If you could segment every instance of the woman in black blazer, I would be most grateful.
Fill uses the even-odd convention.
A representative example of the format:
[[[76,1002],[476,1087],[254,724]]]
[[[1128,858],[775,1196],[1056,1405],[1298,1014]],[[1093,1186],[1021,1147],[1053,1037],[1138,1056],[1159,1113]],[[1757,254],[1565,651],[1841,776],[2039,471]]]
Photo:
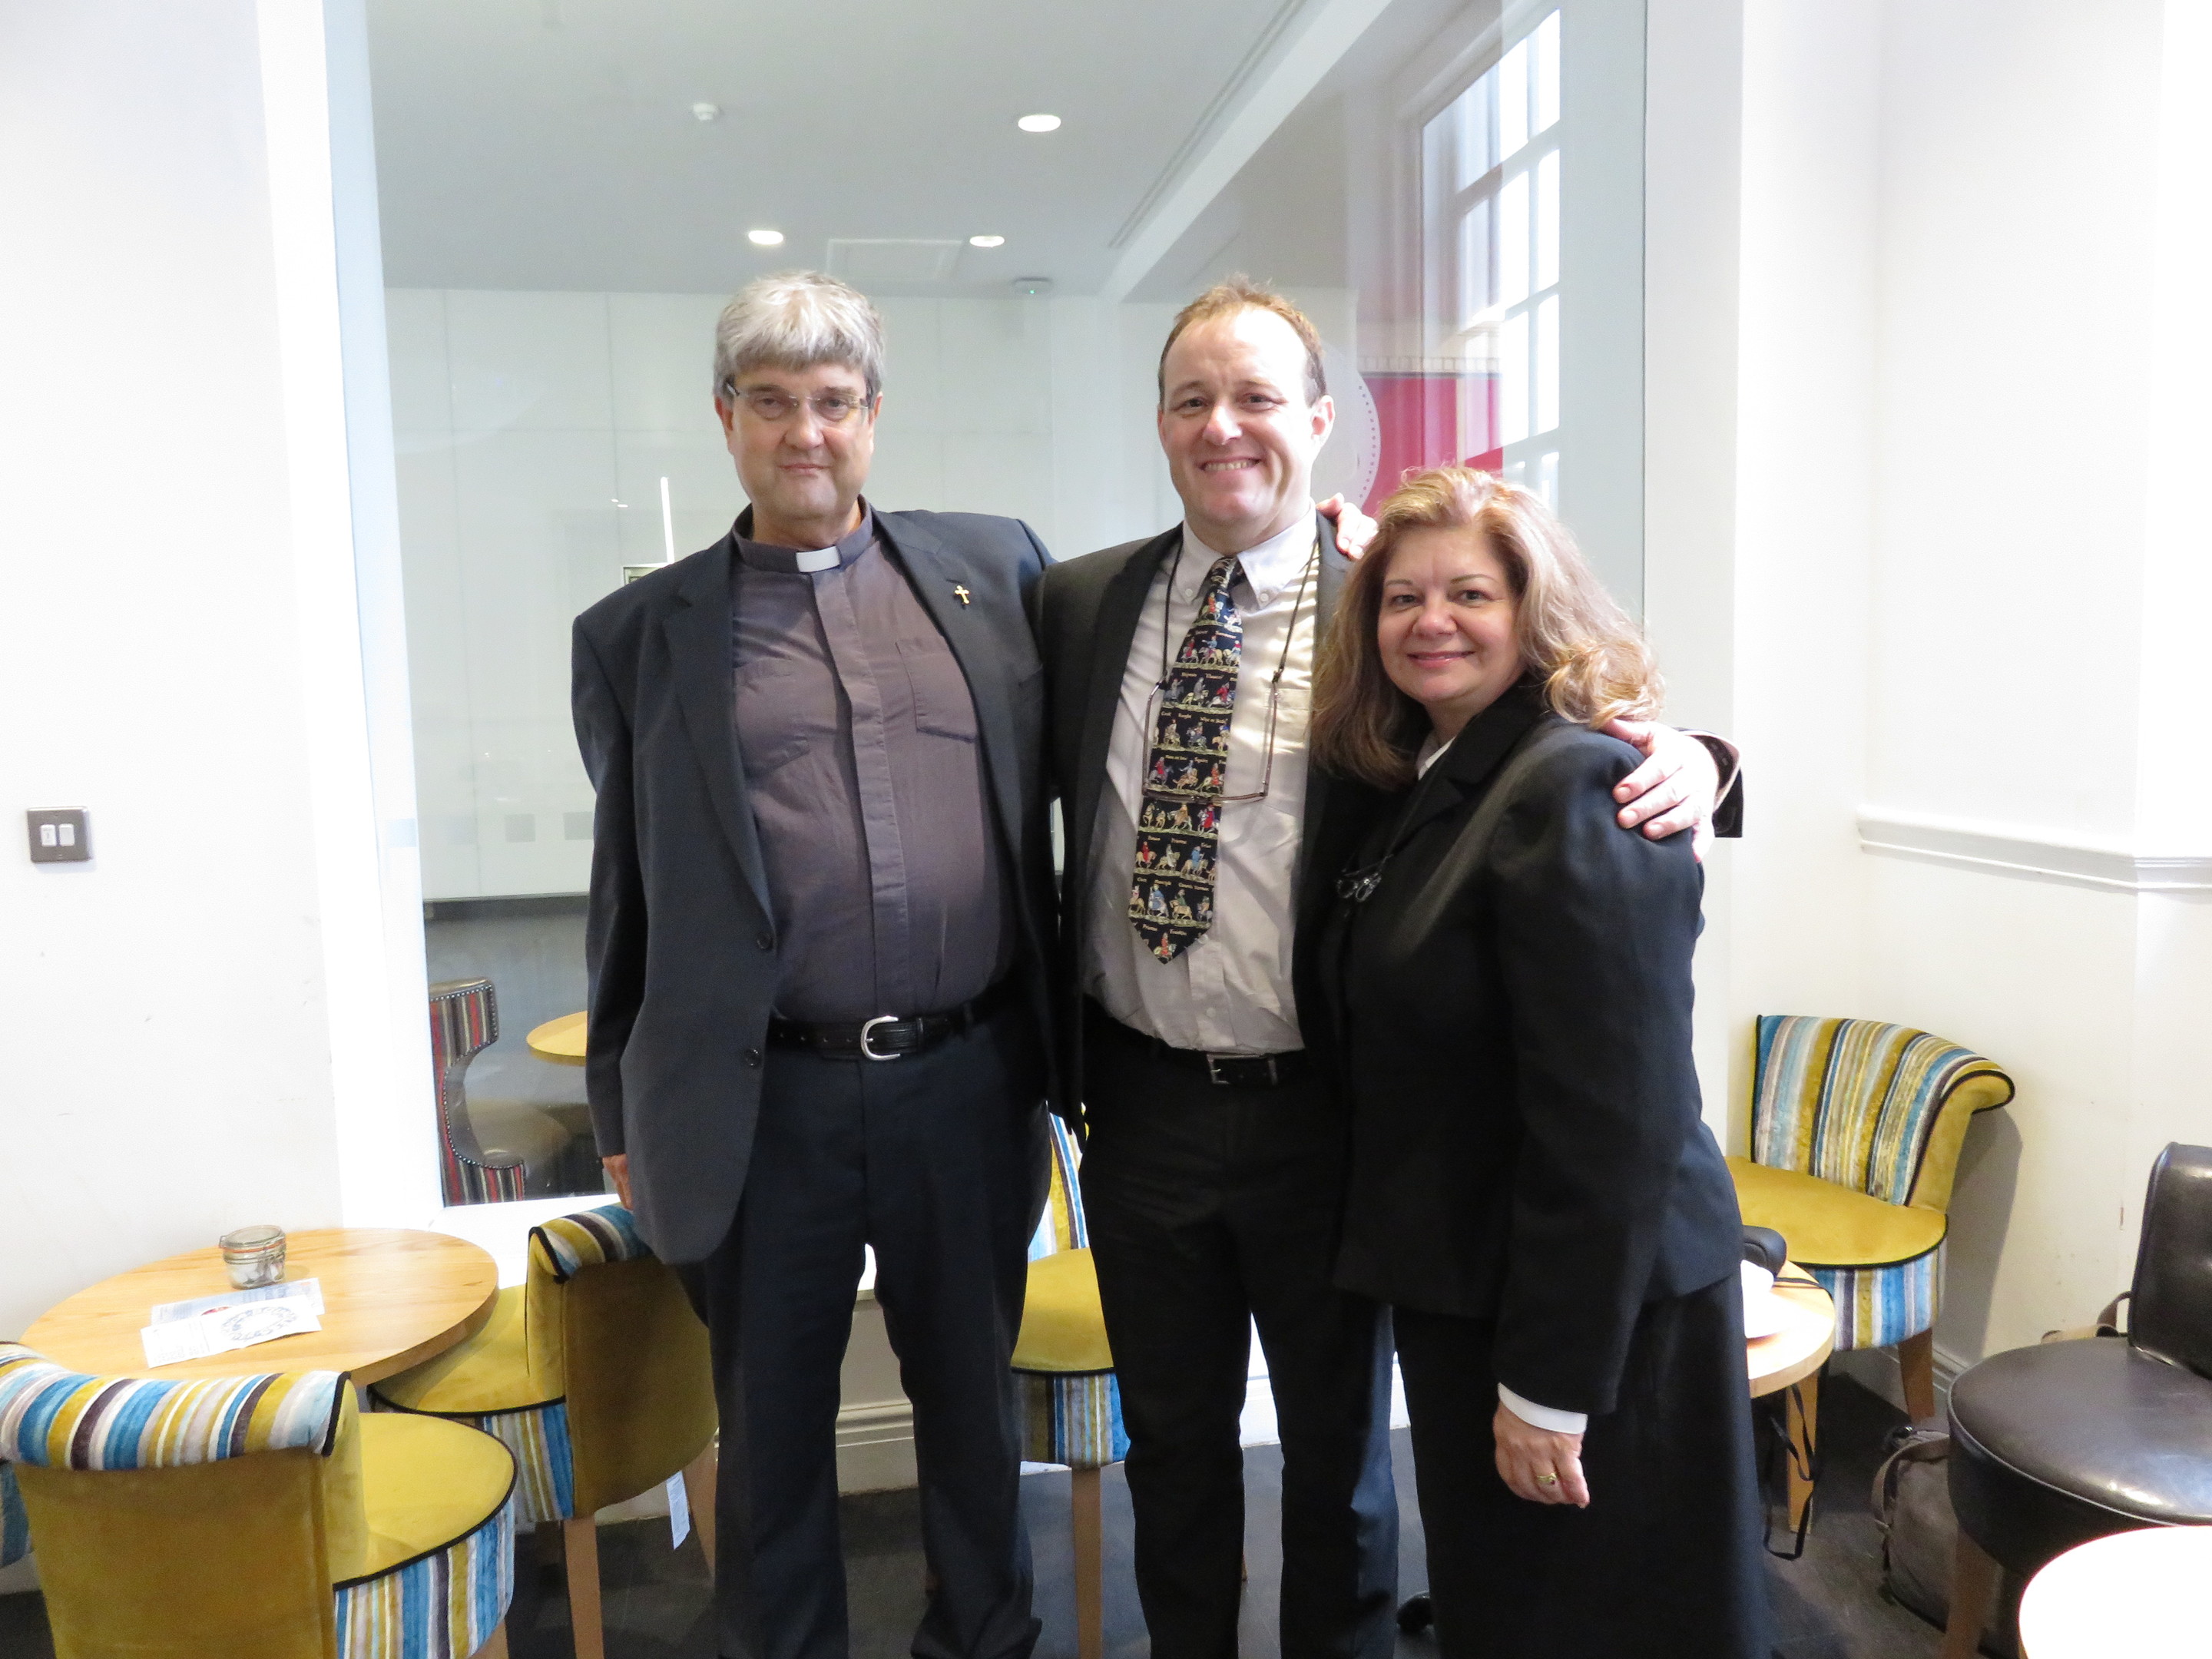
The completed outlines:
[[[1683,1659],[1767,1659],[1769,1646],[1742,1328],[1740,1220],[1730,1176],[1701,1115],[1691,1046],[1692,963],[1703,881],[1687,834],[1656,842],[1617,826],[1613,789],[1640,757],[1593,726],[1654,710],[1656,679],[1644,645],[1537,497],[1489,476],[1455,467],[1419,474],[1389,499],[1323,650],[1313,725],[1316,762],[1369,787],[1335,793],[1373,817],[1321,946],[1326,1028],[1310,1031],[1353,1099],[1353,1147],[1339,1281],[1394,1305],[1440,1646],[1447,1656],[1683,1656]]]

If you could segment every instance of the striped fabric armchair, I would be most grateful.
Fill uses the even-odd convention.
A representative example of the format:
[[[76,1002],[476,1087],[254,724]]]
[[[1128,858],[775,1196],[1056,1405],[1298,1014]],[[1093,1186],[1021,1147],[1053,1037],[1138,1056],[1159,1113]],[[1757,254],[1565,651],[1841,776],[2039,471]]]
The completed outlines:
[[[380,1411],[441,1418],[480,1430],[504,1443],[516,1458],[518,1520],[561,1528],[575,1651],[579,1659],[597,1659],[605,1653],[594,1512],[637,1497],[682,1471],[710,1570],[714,1561],[715,1401],[707,1335],[672,1270],[651,1253],[628,1210],[611,1205],[550,1220],[531,1232],[526,1284],[501,1290],[485,1328],[447,1352],[370,1388]]]
[[[9,1462],[39,1540],[41,1583],[57,1659],[203,1659],[210,1653],[291,1659],[502,1659],[512,1577],[514,1458],[493,1438],[451,1424],[361,1418],[343,1375],[300,1371],[189,1382],[76,1374],[18,1344],[0,1344],[0,1460]]]
[[[1128,1449],[1077,1176],[1079,1154],[1066,1123],[1052,1115],[1050,1194],[1046,1215],[1032,1243],[1023,1322],[1012,1361],[1022,1407],[1025,1460],[1070,1468],[1079,1659],[1098,1659],[1103,1651],[1103,1547],[1099,1470],[1125,1457]]]
[[[1898,1346],[1908,1413],[1917,1420],[1935,1414],[1931,1332],[1940,1304],[1948,1203],[1965,1136],[1972,1117],[2013,1099],[2013,1080],[1994,1061],[1923,1030],[1871,1021],[1805,1016],[1764,1016],[1757,1020],[1750,1159],[1729,1158],[1745,1222],[1781,1231],[1793,1257],[1826,1288],[1837,1305],[1836,1350]]]

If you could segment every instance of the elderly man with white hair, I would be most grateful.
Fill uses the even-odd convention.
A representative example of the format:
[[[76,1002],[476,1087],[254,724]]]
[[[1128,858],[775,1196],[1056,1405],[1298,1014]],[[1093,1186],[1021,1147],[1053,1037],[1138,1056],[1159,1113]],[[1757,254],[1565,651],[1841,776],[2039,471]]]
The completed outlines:
[[[1026,1243],[1042,1197],[1048,1069],[1047,964],[1054,902],[1042,747],[1041,665],[1024,606],[1047,556],[1028,526],[1006,517],[878,510],[863,498],[881,400],[881,321],[864,296],[834,279],[805,272],[757,281],[730,301],[716,330],[714,401],[750,506],[720,543],[608,595],[574,624],[574,722],[598,796],[589,918],[588,1092],[599,1152],[647,1241],[680,1273],[711,1333],[722,1425],[716,1590],[721,1654],[754,1659],[842,1659],[848,1648],[834,1449],[841,1365],[865,1248],[912,1405],[931,1596],[912,1650],[924,1659],[1022,1659],[1036,1641],[1009,1361],[1022,1310]]]

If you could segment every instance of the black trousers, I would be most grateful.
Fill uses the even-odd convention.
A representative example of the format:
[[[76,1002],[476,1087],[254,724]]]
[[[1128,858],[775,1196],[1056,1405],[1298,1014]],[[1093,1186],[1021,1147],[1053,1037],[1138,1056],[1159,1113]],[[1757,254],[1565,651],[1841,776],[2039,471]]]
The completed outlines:
[[[1288,1659],[1385,1659],[1395,1644],[1397,1515],[1389,1444],[1389,1341],[1383,1309],[1331,1283],[1348,1138],[1346,1110],[1317,1079],[1268,1088],[1230,1088],[1145,1050],[1136,1038],[1093,1008],[1085,1042],[1084,1200],[1130,1446],[1126,1469],[1134,1512],[1134,1571],[1155,1659],[1234,1659],[1242,1586],[1244,1510],[1239,1429],[1255,1322],[1267,1359],[1283,1453],[1281,1652]]]
[[[1618,1409],[1589,1420],[1582,1455],[1592,1500],[1587,1509],[1532,1504],[1515,1496],[1495,1471],[1493,1322],[1394,1310],[1399,1360],[1408,1404],[1438,1646],[1447,1659],[1558,1659],[1559,1656],[1607,1655],[1620,1659],[1767,1659],[1771,1649],[1738,1278],[1732,1274],[1712,1287],[1645,1307],[1632,1338]]]
[[[1025,1659],[1036,1639],[1028,1542],[1018,1516],[1019,1441],[1010,1361],[1022,1314],[1028,1243],[1045,1197],[1044,1054],[1027,1008],[1013,1008],[927,1053],[889,1062],[824,1060],[796,1049],[768,1051],[760,1113],[744,1195],[729,1235],[713,1257],[679,1271],[711,1334],[721,1423],[716,1593],[720,1652],[735,1659],[843,1659],[848,1650],[846,1589],[838,1523],[835,1434],[840,1379],[865,1243],[876,1250],[875,1292],[913,1408],[924,1545],[936,1586],[911,1647],[918,1659]]]

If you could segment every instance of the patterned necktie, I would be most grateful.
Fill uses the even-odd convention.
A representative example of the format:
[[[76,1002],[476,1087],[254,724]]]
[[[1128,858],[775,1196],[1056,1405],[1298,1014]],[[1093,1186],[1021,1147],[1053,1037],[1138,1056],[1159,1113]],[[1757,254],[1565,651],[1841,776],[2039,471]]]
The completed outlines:
[[[1198,609],[1163,688],[1143,787],[1129,917],[1147,949],[1162,962],[1170,961],[1203,935],[1212,922],[1218,819],[1243,643],[1242,619],[1228,588],[1239,564],[1234,554],[1216,561],[1200,589]]]

